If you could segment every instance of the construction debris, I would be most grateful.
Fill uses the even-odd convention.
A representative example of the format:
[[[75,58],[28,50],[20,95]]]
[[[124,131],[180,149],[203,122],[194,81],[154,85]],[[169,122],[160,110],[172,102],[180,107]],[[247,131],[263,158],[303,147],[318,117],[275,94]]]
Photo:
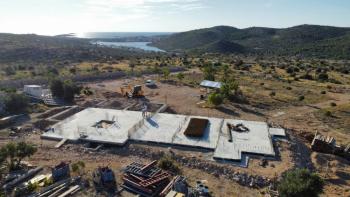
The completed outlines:
[[[115,187],[116,183],[114,172],[108,167],[99,167],[94,171],[92,175],[93,177],[93,181],[96,187],[99,188],[113,189]]]
[[[53,168],[52,169],[52,177],[54,182],[56,182],[66,178],[70,177],[70,171],[69,164],[65,163],[66,162],[62,162]]]
[[[162,191],[165,189],[169,189],[167,187],[169,183],[169,179],[171,175],[167,172],[160,169],[156,167],[157,161],[154,161],[146,165],[141,164],[135,162],[127,166],[124,171],[123,180],[124,182],[122,186],[124,189],[142,196],[148,197],[159,196],[167,193]]]
[[[6,190],[10,190],[12,189],[21,183],[33,177],[34,176],[44,168],[40,166],[38,167],[30,170],[21,176],[4,185],[3,184],[3,189]]]
[[[76,192],[75,190],[79,190],[80,188],[81,187],[78,188],[75,186],[71,188],[70,187],[70,186],[75,184],[76,185],[81,179],[80,177],[76,177],[74,178],[70,178],[59,181],[51,185],[44,188],[39,192],[36,192],[29,196],[30,197],[54,197],[59,196],[63,197]],[[74,188],[74,190],[71,189]]]
[[[336,145],[336,141],[333,137],[329,136],[324,136],[316,132],[311,144],[311,149],[314,151],[324,153],[337,155],[345,158],[348,160],[350,160],[350,144],[344,147],[345,146],[340,146]]]
[[[248,128],[241,123],[235,125],[233,124],[227,123],[227,127],[228,127],[230,131],[243,132],[249,132],[249,128]]]

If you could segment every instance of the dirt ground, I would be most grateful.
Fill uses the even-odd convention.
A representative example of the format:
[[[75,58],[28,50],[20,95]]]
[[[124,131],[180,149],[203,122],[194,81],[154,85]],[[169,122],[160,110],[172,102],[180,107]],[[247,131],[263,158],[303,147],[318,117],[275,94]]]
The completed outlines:
[[[339,143],[350,143],[350,136],[346,133],[337,131],[331,128],[321,120],[315,116],[315,112],[330,107],[330,103],[334,103],[338,106],[344,105],[350,103],[350,93],[327,92],[327,96],[318,103],[305,104],[297,106],[293,105],[288,105],[274,108],[271,110],[258,108],[247,104],[224,104],[218,109],[202,108],[197,105],[200,101],[200,95],[206,93],[197,88],[157,82],[157,88],[150,88],[144,87],[145,95],[150,102],[159,103],[165,103],[169,106],[168,113],[188,114],[224,118],[232,118],[248,120],[264,121],[268,121],[288,128],[311,133],[318,131],[325,135],[330,135],[336,138]],[[251,160],[248,168],[242,170],[254,174],[258,174],[267,176],[271,176],[277,172],[283,172],[293,166],[293,160],[290,152],[285,150],[290,148],[286,145],[279,146],[282,154],[281,156],[282,162],[279,164],[274,164],[275,168],[262,169],[259,165],[259,160]],[[338,182],[327,179],[325,192],[324,196],[338,196],[342,194],[348,195],[349,188],[344,186],[349,184],[349,176],[343,174],[338,179],[343,181],[345,185],[340,186]],[[124,83],[139,84],[146,79],[144,78],[140,79],[135,79],[128,81],[123,80],[109,81],[104,83],[104,89],[108,91],[118,91],[119,86]],[[349,165],[345,164],[343,167],[346,172],[350,169]],[[306,150],[311,145],[303,140]],[[330,172],[331,176],[338,176],[336,171]],[[305,157],[312,158],[308,150]],[[312,165],[317,166],[314,159],[311,159]],[[157,80],[156,76],[150,76],[151,79]],[[94,88],[96,87],[93,83],[90,87]],[[339,158],[333,157],[333,161]],[[316,167],[318,172],[320,169]]]
[[[123,109],[132,105],[146,101],[158,104],[164,103],[168,105],[167,113],[171,113],[206,116],[222,118],[233,118],[237,119],[273,122],[287,128],[313,133],[318,131],[326,135],[333,135],[338,142],[345,143],[350,142],[348,134],[331,128],[314,114],[320,110],[329,108],[331,102],[335,102],[338,107],[350,103],[350,93],[343,93],[327,92],[327,96],[318,103],[313,103],[301,105],[290,105],[276,106],[271,109],[259,107],[251,104],[237,103],[225,103],[217,109],[200,107],[198,103],[202,101],[199,96],[206,94],[197,87],[179,85],[175,83],[160,83],[157,76],[148,76],[142,78],[126,79],[87,84],[94,91],[94,95],[83,99],[79,105],[95,106],[107,99],[107,103],[100,106]],[[315,170],[326,179],[326,184],[324,196],[350,196],[350,168],[348,162],[335,156],[315,153],[311,153],[309,149],[309,143],[302,139],[295,141],[276,143],[278,155],[274,161],[269,161],[269,165],[264,168],[259,165],[260,159],[251,157],[248,168],[235,167],[229,164],[221,164],[236,171],[273,178],[280,175],[285,171],[294,167],[300,167],[305,165],[298,165],[296,160],[310,160]],[[86,163],[86,173],[90,174],[95,167],[109,165],[117,174],[120,184],[121,169],[133,161],[147,162],[151,160],[130,155],[113,154],[105,152],[92,152],[79,150],[80,145],[66,144],[60,150],[54,149],[55,141],[40,140],[39,134],[32,134],[24,139],[38,145],[38,152],[29,159],[29,163],[51,167],[63,160],[73,162],[81,160]],[[206,180],[211,191],[217,196],[263,196],[263,191],[242,186],[232,181],[227,180],[223,177],[219,177],[194,169],[182,166],[184,175],[188,177],[190,184],[194,185],[196,180]],[[143,84],[146,79],[152,79],[157,81],[157,87],[153,88],[143,87],[145,99],[125,99],[118,93],[122,84]],[[207,153],[189,150],[174,150],[177,154],[204,159],[208,157]],[[142,145],[137,146],[146,146],[154,151],[167,151],[169,147],[162,147]],[[0,138],[0,145],[4,144],[9,140]],[[83,196],[95,196],[91,193],[84,193]],[[117,93],[106,96],[106,92]],[[298,133],[293,134],[298,137]]]
[[[119,154],[111,154],[104,151],[100,152],[83,151],[80,145],[67,144],[60,149],[55,149],[54,146],[57,142],[55,141],[41,140],[39,135],[33,135],[25,140],[38,145],[38,152],[27,161],[34,165],[40,165],[48,168],[52,167],[62,161],[70,162],[72,163],[83,160],[86,166],[84,171],[87,177],[91,175],[92,171],[99,166],[108,166],[112,168],[116,174],[117,179],[117,185],[120,186],[122,174],[122,169],[132,162],[138,162],[147,163],[151,161],[151,160],[127,154],[123,155]],[[194,186],[196,181],[201,180],[205,180],[211,191],[214,195],[212,196],[225,197],[239,196],[243,191],[246,196],[259,196],[265,190],[260,190],[244,187],[232,181],[230,181],[224,178],[205,173],[199,170],[181,166],[182,172],[184,176],[188,177],[188,181],[190,185]],[[167,151],[167,148],[161,148],[153,147],[153,151]],[[81,196],[95,196],[95,194],[85,192],[80,193]],[[122,196],[133,196],[126,192],[122,192]],[[90,191],[94,193],[93,189]]]

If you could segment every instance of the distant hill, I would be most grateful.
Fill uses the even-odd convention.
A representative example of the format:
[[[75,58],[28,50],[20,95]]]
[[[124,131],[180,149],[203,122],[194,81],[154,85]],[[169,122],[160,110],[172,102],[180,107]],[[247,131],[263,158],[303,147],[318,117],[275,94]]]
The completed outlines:
[[[256,27],[241,29],[228,26],[220,26],[174,34],[163,38],[152,44],[155,46],[168,51],[204,52],[205,52],[257,54],[272,55],[299,56],[325,58],[341,58],[350,59],[350,28],[333,27],[329,26],[307,25],[301,25],[283,29]]]
[[[144,55],[140,52],[137,54],[131,51],[98,46],[91,44],[89,39],[83,39],[60,36],[43,36],[32,34],[14,34],[0,33],[0,63],[11,63],[25,61],[23,62],[31,61],[36,63],[40,63],[62,61],[71,61],[94,60],[107,60],[111,57],[118,58],[116,59],[138,55]]]

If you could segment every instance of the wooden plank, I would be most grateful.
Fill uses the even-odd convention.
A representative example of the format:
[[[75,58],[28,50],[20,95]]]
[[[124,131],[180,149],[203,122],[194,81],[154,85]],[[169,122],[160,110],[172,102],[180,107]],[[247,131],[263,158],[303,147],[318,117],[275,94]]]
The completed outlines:
[[[70,188],[70,189],[58,196],[59,197],[65,197],[69,195],[73,194],[79,190],[80,190],[80,186],[78,185],[76,185]]]
[[[59,148],[69,139],[65,138],[60,141],[60,142],[55,145],[55,148]]]

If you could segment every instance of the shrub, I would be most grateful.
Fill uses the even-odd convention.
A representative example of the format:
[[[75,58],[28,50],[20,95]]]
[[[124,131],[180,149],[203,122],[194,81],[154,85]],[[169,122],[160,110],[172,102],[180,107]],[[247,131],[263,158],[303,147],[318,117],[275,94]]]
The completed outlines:
[[[23,112],[25,112],[27,109],[29,105],[29,102],[28,97],[25,96],[25,95],[14,93],[9,93],[11,94],[6,95],[4,100],[5,110],[6,111],[12,114]]]
[[[326,91],[321,91],[321,94],[326,94]]]
[[[330,110],[329,112],[328,110],[324,112],[324,115],[329,117],[333,115],[332,114]]]
[[[66,101],[68,102],[72,102],[74,99],[74,95],[79,93],[80,92],[80,88],[77,86],[71,81],[66,81],[64,82],[59,79],[55,79],[51,81],[50,85],[50,89],[52,93],[53,96],[56,97],[62,98]]]
[[[287,90],[292,90],[292,87],[286,87]]]
[[[329,104],[333,107],[337,106],[337,104],[333,102],[332,102]]]
[[[320,73],[318,76],[318,80],[323,81],[327,81],[328,79],[329,78],[327,73]]]
[[[317,174],[313,173],[312,173],[306,169],[296,169],[285,173],[282,177],[282,179],[278,186],[278,190],[281,197],[297,197],[302,196],[315,197],[322,193],[324,184],[324,182]]]
[[[305,98],[306,97],[302,95],[298,97],[299,102],[300,101],[303,101]]]
[[[176,174],[182,173],[181,172],[181,171],[178,165],[170,156],[166,155],[164,156],[158,161],[158,165],[161,169],[166,170],[167,170]]]
[[[217,93],[213,93],[209,95],[208,99],[209,103],[215,106],[217,106],[221,104],[222,104],[223,100],[223,98],[221,94]]]
[[[276,95],[276,92],[272,91],[272,93],[271,91],[269,95],[272,97]]]

